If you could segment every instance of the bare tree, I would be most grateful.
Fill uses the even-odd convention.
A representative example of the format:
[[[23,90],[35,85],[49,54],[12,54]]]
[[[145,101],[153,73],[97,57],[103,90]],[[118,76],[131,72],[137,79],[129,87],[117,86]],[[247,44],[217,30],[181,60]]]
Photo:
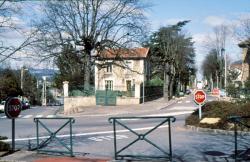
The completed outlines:
[[[93,53],[94,55],[96,50],[98,54],[105,49],[110,48],[124,48],[132,44],[140,42],[140,40],[144,35],[145,28],[144,5],[138,0],[76,0],[62,1],[56,0],[58,1],[47,1],[44,7],[44,13],[43,18],[34,26],[37,28],[38,32],[36,39],[37,43],[34,44],[39,51],[39,56],[45,59],[58,57],[65,45],[70,44],[74,47],[76,53],[82,55],[80,62],[84,64],[87,67],[84,73],[84,83],[85,85],[89,84],[91,70],[91,66],[94,62]]]
[[[226,42],[231,33],[230,28],[230,27],[225,25],[222,25],[214,27],[213,31],[213,35],[207,37],[208,39],[205,43],[205,48],[209,49],[208,50],[208,51],[215,50],[217,55],[217,60],[219,60],[219,64],[218,68],[215,72],[217,85],[218,87],[222,88],[223,72],[223,65],[225,60],[222,58],[224,57],[223,55],[226,48]],[[212,80],[212,79],[213,78],[209,79]]]
[[[236,37],[236,39],[240,41],[240,42],[244,42],[247,41],[249,42],[244,44],[248,45],[249,48],[250,44],[250,18],[244,18],[246,19],[241,19],[239,25],[236,27],[235,28],[234,33]]]
[[[0,63],[1,63],[10,58],[14,59],[13,55],[24,48],[28,45],[29,45],[33,34],[30,34],[25,36],[24,33],[20,27],[15,21],[16,16],[15,18],[13,15],[20,14],[20,9],[19,2],[3,0],[3,1],[0,2],[0,33],[1,37],[0,38]],[[16,45],[7,42],[6,40],[9,38],[4,35],[9,32],[10,32],[22,35],[23,37],[22,41],[20,41],[20,43]]]

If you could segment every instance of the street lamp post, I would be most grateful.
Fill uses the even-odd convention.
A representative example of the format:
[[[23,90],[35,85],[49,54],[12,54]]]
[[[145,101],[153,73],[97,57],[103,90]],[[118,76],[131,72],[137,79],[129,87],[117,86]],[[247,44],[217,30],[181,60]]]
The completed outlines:
[[[43,76],[43,84],[42,97],[42,105],[45,106],[47,105],[46,94],[46,89],[47,83],[46,85],[47,80],[46,82],[46,76]]]
[[[226,56],[225,50],[223,47],[221,50],[222,57],[224,57],[224,87],[226,90],[227,82],[227,69]]]
[[[26,70],[27,72],[28,69],[24,67],[22,67],[21,70],[21,81],[20,79],[21,85],[21,89],[23,92],[23,83],[24,71]],[[23,99],[22,95],[21,97],[21,101]]]

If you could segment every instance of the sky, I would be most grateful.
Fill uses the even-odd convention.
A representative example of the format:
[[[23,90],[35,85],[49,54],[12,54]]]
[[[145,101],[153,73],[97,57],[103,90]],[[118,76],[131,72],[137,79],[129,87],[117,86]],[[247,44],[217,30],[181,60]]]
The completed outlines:
[[[204,45],[207,40],[207,36],[213,34],[213,27],[224,24],[225,25],[234,26],[238,24],[240,19],[248,17],[250,18],[250,0],[154,0],[151,8],[147,12],[153,31],[157,30],[161,26],[171,25],[183,20],[191,20],[190,24],[187,24],[184,30],[188,32],[193,38],[195,42],[196,56],[196,65],[199,70],[203,60],[208,52]],[[226,52],[229,57],[231,61],[233,61],[241,59],[241,49],[237,45],[238,42],[233,35],[229,35],[226,42]],[[202,71],[199,71],[199,79],[201,76]]]
[[[184,29],[191,36],[192,36],[195,43],[196,55],[196,60],[197,68],[200,69],[201,64],[204,58],[208,52],[204,46],[204,42],[207,41],[207,36],[212,34],[214,27],[222,24],[231,26],[239,24],[239,19],[250,17],[250,0],[141,0],[150,4],[146,10],[146,15],[151,25],[151,31],[156,31],[159,27],[169,25],[173,25],[179,21],[186,20],[191,20],[191,22],[186,25]],[[24,11],[26,13],[21,16],[16,18],[16,22],[22,25],[25,23],[29,22],[29,18],[39,17],[41,10],[38,4],[42,1],[34,1],[27,3],[27,0]],[[229,57],[232,61],[239,60],[241,57],[241,51],[237,44],[238,43],[232,35],[229,35],[226,44],[226,52]],[[20,38],[12,33],[5,34],[10,38],[9,40],[12,42],[18,43]],[[34,61],[24,61],[26,66],[34,66]],[[23,62],[19,60],[17,68],[21,68]],[[42,68],[43,66],[47,66],[47,64],[36,64],[36,66]],[[16,67],[17,62],[10,62]],[[198,72],[201,74],[201,71]]]

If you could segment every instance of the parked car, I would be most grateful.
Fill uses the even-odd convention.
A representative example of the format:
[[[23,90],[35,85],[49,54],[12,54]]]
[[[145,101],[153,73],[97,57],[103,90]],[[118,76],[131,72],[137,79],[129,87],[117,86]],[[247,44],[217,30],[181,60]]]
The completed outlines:
[[[191,90],[189,89],[187,89],[186,92],[187,95],[191,94]]]
[[[179,91],[179,97],[183,97],[184,95],[185,94],[181,91],[180,93]]]
[[[225,97],[226,96],[226,92],[225,89],[221,89],[220,92],[220,97]]]
[[[22,101],[22,110],[29,109],[30,109],[30,103],[27,101]]]

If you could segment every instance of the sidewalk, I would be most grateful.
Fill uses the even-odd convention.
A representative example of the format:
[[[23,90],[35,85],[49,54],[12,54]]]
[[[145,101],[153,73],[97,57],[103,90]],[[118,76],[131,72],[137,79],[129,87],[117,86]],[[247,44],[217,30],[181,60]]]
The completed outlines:
[[[147,102],[143,103],[145,104],[132,105],[128,105],[110,106],[92,106],[80,108],[77,109],[75,113],[71,114],[63,114],[63,112],[61,112],[57,113],[58,116],[67,117],[90,116],[99,116],[118,115],[126,115],[130,114],[134,115],[138,113],[155,111],[158,110],[162,109],[179,101],[185,98],[186,97],[182,97],[180,98],[176,98],[169,101],[167,101],[163,98]]]

